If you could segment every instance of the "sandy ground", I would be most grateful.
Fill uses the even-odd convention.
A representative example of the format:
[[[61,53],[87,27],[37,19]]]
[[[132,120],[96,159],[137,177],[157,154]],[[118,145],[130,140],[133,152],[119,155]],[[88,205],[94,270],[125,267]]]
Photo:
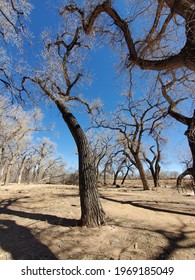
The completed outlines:
[[[141,187],[134,182],[128,187],[117,189],[113,187],[100,188],[101,201],[107,216],[107,224],[99,228],[88,228],[76,226],[80,216],[80,206],[77,186],[31,185],[19,185],[0,186],[0,259],[20,259],[24,260],[41,259],[54,259],[117,260],[153,260],[158,259],[195,260],[195,196],[186,192],[180,193],[175,189],[168,187],[162,187],[155,191],[143,191]]]

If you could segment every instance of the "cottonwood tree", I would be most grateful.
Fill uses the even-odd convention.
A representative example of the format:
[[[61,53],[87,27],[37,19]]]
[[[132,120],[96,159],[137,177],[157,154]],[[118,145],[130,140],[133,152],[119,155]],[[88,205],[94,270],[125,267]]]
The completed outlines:
[[[127,177],[130,171],[133,172],[133,167],[132,169],[133,164],[129,161],[129,158],[125,155],[124,154],[120,148],[123,148],[119,146],[119,150],[115,153],[113,152],[111,156],[112,160],[112,166],[114,175],[113,182],[112,184],[117,186],[118,188],[120,185],[116,183],[120,174],[121,180],[121,185],[123,185],[124,184]]]
[[[155,98],[149,95],[145,98],[136,100],[131,94],[127,94],[123,103],[115,113],[112,117],[112,120],[107,121],[102,119],[98,117],[94,118],[94,122],[99,126],[116,131],[118,131],[118,143],[119,147],[122,147],[121,151],[128,159],[130,163],[134,165],[137,169],[141,178],[144,190],[149,190],[150,188],[144,168],[143,160],[144,144],[144,138],[146,137],[150,138],[153,131],[157,131],[158,127],[163,124],[162,119],[165,117],[166,113],[164,110],[163,103],[157,96],[155,101]]]
[[[110,42],[119,44],[126,56],[124,60],[127,68],[133,65],[138,65],[141,69],[160,70],[176,69],[184,66],[193,71],[195,70],[195,61],[194,57],[195,45],[195,5],[194,0],[176,0],[138,1],[132,0],[124,2],[121,5],[126,8],[127,14],[122,13],[119,7],[114,0],[107,0],[103,1],[84,1],[77,5],[74,1],[69,1],[61,10],[61,14],[67,14],[67,12],[76,14],[84,31],[87,35],[102,34],[110,38]],[[134,31],[139,25],[139,32]]]
[[[14,166],[18,157],[22,158],[20,167],[19,168],[19,178],[22,171],[25,160],[25,156],[30,146],[32,139],[32,132],[38,130],[38,125],[42,116],[41,115],[40,110],[36,109],[28,113],[23,110],[21,106],[11,105],[8,98],[2,96],[0,99],[0,143],[1,165],[1,179],[5,184],[9,183],[11,175],[13,164]]]
[[[103,174],[103,182],[105,186],[107,181],[106,175],[108,170],[108,166],[109,166],[109,170],[113,163],[113,158],[112,154],[116,147],[115,145],[114,138],[114,134],[109,131],[102,131],[100,128],[99,132],[96,128],[96,131],[92,132],[91,129],[87,135],[87,136],[89,140],[92,150],[94,160],[96,168],[96,172],[99,183],[100,182]]]
[[[69,1],[61,10],[61,14],[66,15],[69,13],[77,15],[78,25],[85,32],[86,36],[98,38],[102,43],[111,45],[116,52],[120,55],[120,62],[123,68],[130,70],[130,87],[132,86],[133,78],[133,70],[137,72],[137,66],[140,70],[148,70],[143,73],[153,70],[151,75],[158,79],[158,72],[162,73],[168,81],[170,78],[170,73],[176,76],[182,73],[183,77],[183,91],[195,81],[189,77],[194,75],[195,65],[194,53],[195,51],[195,4],[194,0],[167,0],[145,1],[138,1],[132,0],[121,3],[121,6],[117,5],[117,1],[112,0],[98,1],[82,1],[77,4],[73,1]],[[181,84],[179,88],[175,88],[176,92],[181,91]],[[159,165],[156,170],[158,174]]]
[[[193,179],[193,183],[195,183],[195,109],[192,116],[193,117],[188,117],[182,114],[174,108],[182,101],[186,99],[185,97],[181,98],[176,97],[178,98],[175,102],[168,92],[169,90],[171,93],[171,89],[173,85],[179,81],[174,78],[169,83],[163,84],[161,77],[160,80],[162,87],[162,93],[169,105],[168,114],[173,118],[179,122],[187,126],[187,129],[184,134],[186,135],[190,149],[192,157],[192,165],[191,167],[187,166],[186,170],[181,174],[178,176],[177,183],[177,187],[180,187],[182,183],[182,179],[187,175],[191,175]],[[182,77],[181,80],[182,82]]]
[[[1,94],[6,94],[7,90],[16,96],[16,89],[18,94],[19,90],[13,77],[15,72],[19,72],[19,61],[18,57],[16,65],[12,56],[11,58],[10,51],[11,47],[15,46],[17,48],[17,52],[22,49],[22,37],[28,36],[28,30],[26,26],[25,28],[25,23],[28,19],[30,13],[32,9],[32,5],[28,1],[24,0],[1,0],[0,3],[0,45],[1,43],[0,52],[0,84]],[[15,67],[12,66],[15,65]]]
[[[125,184],[124,183],[130,171],[132,171],[132,165],[133,164],[129,163],[127,156],[126,158],[121,151],[120,146],[117,140],[117,135],[110,130],[105,131],[105,129],[97,129],[97,128],[92,131],[91,129],[87,135],[91,146],[95,163],[98,181],[102,183],[102,179],[105,186],[108,182],[107,178],[109,174],[109,180],[112,175],[113,179],[112,185],[116,185],[119,174],[123,175],[122,176],[122,180],[121,184]]]
[[[92,108],[79,93],[82,79],[84,76],[84,71],[82,68],[82,63],[84,59],[85,49],[89,48],[88,42],[83,39],[82,33],[79,28],[75,28],[74,20],[73,22],[71,17],[69,21],[68,17],[64,30],[65,31],[54,40],[47,39],[47,36],[44,37],[45,45],[45,49],[44,58],[45,62],[44,69],[40,70],[34,77],[24,77],[22,87],[25,88],[27,82],[30,81],[37,85],[41,90],[43,94],[53,101],[62,115],[64,121],[68,127],[75,141],[78,150],[79,166],[79,187],[81,207],[81,224],[90,227],[103,225],[105,221],[105,214],[101,205],[98,192],[96,171],[90,146],[87,138],[77,119],[70,110],[71,106],[76,102],[86,106],[89,112],[91,112]]]
[[[31,155],[32,153],[31,166],[27,168],[32,170],[31,171],[31,182],[35,183],[46,182],[50,182],[54,176],[55,180],[52,182],[57,181],[57,177],[60,177],[65,175],[65,164],[61,158],[62,157],[57,157],[56,147],[56,143],[52,142],[49,138],[45,137],[38,139],[38,143],[31,148]]]
[[[164,146],[166,142],[166,138],[162,136],[162,126],[158,127],[156,127],[155,132],[154,130],[151,134],[152,139],[154,140],[154,144],[152,144],[149,148],[149,150],[150,154],[145,151],[143,151],[143,157],[145,161],[148,165],[154,184],[155,189],[156,188],[160,186],[159,182],[160,176],[160,172],[161,168],[160,164],[162,159],[162,146]]]

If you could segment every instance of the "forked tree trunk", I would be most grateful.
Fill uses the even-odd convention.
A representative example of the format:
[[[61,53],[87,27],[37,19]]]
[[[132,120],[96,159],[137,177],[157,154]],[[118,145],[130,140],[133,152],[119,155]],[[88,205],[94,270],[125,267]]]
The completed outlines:
[[[159,187],[159,183],[160,171],[160,165],[158,164],[155,165],[155,170],[152,164],[152,162],[149,163],[151,163],[149,169],[150,169],[154,184],[155,189],[156,188]]]
[[[100,202],[100,200],[97,185],[97,179],[94,161],[91,151],[90,146],[84,132],[78,123],[76,119],[66,106],[63,105],[59,100],[55,100],[55,102],[76,143],[78,151],[79,163],[79,188],[81,208],[81,225],[89,227],[95,227],[103,225],[105,222],[105,213]]]

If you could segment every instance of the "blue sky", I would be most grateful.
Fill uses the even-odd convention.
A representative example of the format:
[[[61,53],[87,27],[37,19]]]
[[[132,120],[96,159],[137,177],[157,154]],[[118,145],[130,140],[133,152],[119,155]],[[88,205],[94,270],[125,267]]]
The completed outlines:
[[[84,94],[91,98],[96,97],[94,98],[100,97],[104,104],[104,108],[107,112],[115,110],[117,104],[120,99],[120,79],[117,78],[117,74],[114,67],[116,60],[108,47],[103,47],[105,48],[96,49],[91,56],[91,59],[87,63],[94,77],[92,85],[88,87]],[[47,136],[53,141],[57,143],[57,149],[59,153],[63,155],[70,168],[77,168],[77,162],[76,147],[74,141],[63,120],[59,112],[54,105],[49,106],[43,103],[41,107],[44,113],[43,125],[48,126],[54,124],[55,125],[53,133],[47,133]],[[55,9],[49,9],[47,4],[53,2],[46,0],[32,0],[31,2],[34,6],[31,16],[31,20],[30,29],[34,36],[33,40],[34,44],[32,49],[27,49],[27,54],[30,53],[31,57],[31,64],[35,58],[32,52],[39,53],[41,40],[40,35],[44,28],[51,26],[52,27],[58,27],[57,12]],[[184,146],[187,142],[184,135],[185,127],[181,125],[177,126],[177,133],[174,131],[170,131],[171,138],[170,139],[170,143],[166,160],[166,165],[162,169],[169,170],[177,170],[181,171],[182,167],[179,163],[179,160],[176,155],[176,152]],[[89,116],[83,112],[74,111],[77,117],[79,122],[84,129],[89,126]]]

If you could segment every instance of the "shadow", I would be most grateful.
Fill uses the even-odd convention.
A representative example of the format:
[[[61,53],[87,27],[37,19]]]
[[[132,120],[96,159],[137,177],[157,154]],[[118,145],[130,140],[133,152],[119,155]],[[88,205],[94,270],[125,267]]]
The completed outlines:
[[[180,245],[181,242],[183,242],[188,239],[186,234],[195,233],[195,231],[185,231],[185,227],[187,226],[183,226],[178,234],[173,233],[162,230],[156,230],[156,232],[162,235],[167,239],[168,243],[168,244],[162,251],[159,255],[157,255],[155,259],[158,260],[165,260],[170,259],[171,255],[174,254],[175,251],[181,249],[186,249],[195,248],[195,243],[194,243],[190,245]]]
[[[57,260],[56,256],[51,252],[47,246],[43,244],[33,236],[29,229],[17,224],[15,221],[5,220],[0,220],[0,246],[4,251],[9,252],[14,260]]]
[[[81,223],[80,220],[63,218],[48,214],[34,213],[27,212],[23,211],[14,210],[7,208],[10,206],[14,203],[23,198],[17,198],[15,199],[10,199],[4,200],[0,202],[0,214],[12,215],[24,218],[26,218],[39,221],[47,221],[49,224],[54,225],[68,227],[73,227],[80,226]]]
[[[171,259],[177,250],[178,252],[178,257],[179,255],[179,250],[182,250],[187,249],[185,250],[194,249],[195,247],[195,243],[190,243],[192,244],[184,245],[185,241],[190,242],[191,239],[186,235],[190,234],[194,234],[195,232],[195,231],[188,231],[186,230],[187,226],[183,224],[180,228],[177,233],[175,231],[173,232],[163,230],[159,229],[155,230],[146,228],[132,227],[132,229],[138,230],[142,232],[149,232],[153,233],[155,232],[159,234],[164,238],[166,239],[167,243],[168,244],[164,247],[160,246],[161,248],[161,252],[153,257],[154,260],[167,260]]]
[[[194,217],[195,215],[194,213],[189,213],[173,210],[169,209],[159,208],[155,206],[144,205],[143,203],[135,201],[124,201],[118,200],[111,198],[106,197],[101,195],[100,197],[103,199],[113,202],[124,204],[127,204],[132,205],[132,206],[141,208],[154,211],[163,212],[173,214],[177,214],[181,215],[190,216]]]

